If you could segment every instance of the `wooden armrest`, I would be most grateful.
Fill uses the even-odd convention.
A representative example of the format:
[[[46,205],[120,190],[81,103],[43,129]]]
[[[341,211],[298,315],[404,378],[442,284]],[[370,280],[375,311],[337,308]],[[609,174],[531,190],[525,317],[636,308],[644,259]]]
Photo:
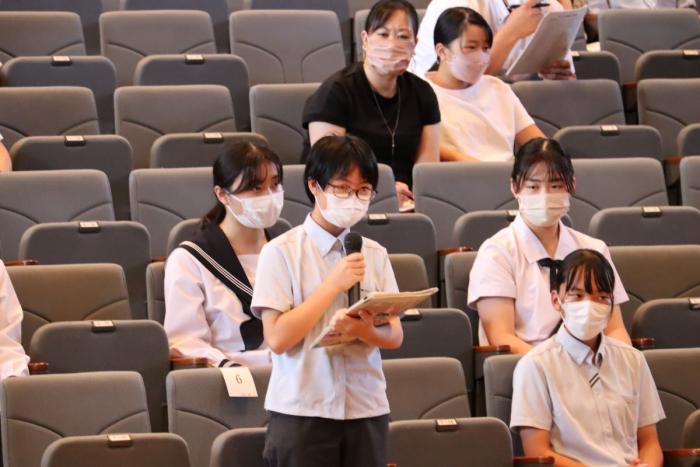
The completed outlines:
[[[44,374],[48,374],[49,364],[46,362],[29,362],[28,367],[30,375]]]
[[[477,346],[473,347],[474,353],[487,353],[502,354],[506,354],[511,353],[511,347],[508,345],[491,345],[487,346]]]
[[[689,449],[671,449],[663,451],[664,461],[664,467],[694,467],[700,464],[700,449],[696,448],[691,448]]]
[[[166,258],[165,256],[159,256],[151,258],[150,262],[152,263],[165,262]]]
[[[38,261],[29,259],[30,260],[20,260],[8,261],[4,262],[5,266],[29,266],[38,265]]]
[[[596,14],[590,13],[586,13],[584,17],[584,21],[597,23],[598,19],[598,15]]]
[[[460,246],[456,247],[451,247],[440,249],[438,251],[438,255],[439,257],[443,257],[453,253],[455,253],[473,251],[473,248],[469,246]]]
[[[483,365],[485,360],[490,356],[507,354],[511,353],[511,347],[508,345],[492,345],[488,346],[477,346],[473,347],[474,355],[474,376],[477,381],[483,379]]]
[[[644,350],[653,349],[655,346],[655,338],[649,337],[644,337],[640,338],[632,338],[632,344],[636,349],[640,350]]]
[[[666,156],[661,162],[665,165],[679,165],[683,158],[683,156]]]
[[[673,449],[663,450],[664,457],[700,457],[700,448],[684,448],[686,449],[680,448],[682,449]]]
[[[549,456],[545,457],[531,457],[520,456],[512,458],[514,465],[553,465],[555,461],[554,457]]]
[[[189,369],[204,368],[208,367],[208,360],[203,357],[182,357],[178,358],[171,358],[171,369],[175,370],[178,369]]]

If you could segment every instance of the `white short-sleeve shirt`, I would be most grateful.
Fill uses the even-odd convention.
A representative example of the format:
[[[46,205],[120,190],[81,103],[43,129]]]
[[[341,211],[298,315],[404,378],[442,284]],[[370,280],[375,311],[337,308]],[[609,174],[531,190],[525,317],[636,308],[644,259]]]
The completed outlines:
[[[556,335],[530,351],[519,361],[514,373],[511,418],[511,428],[531,427],[549,431],[553,450],[585,465],[606,466],[629,465],[633,459],[638,457],[637,430],[641,427],[655,424],[665,417],[657,389],[643,354],[629,345],[610,337],[603,336],[596,354],[586,345],[572,337],[563,325]]]
[[[29,358],[26,354],[21,344],[21,324],[23,317],[22,309],[15,292],[4,264],[0,260],[0,381],[12,376],[28,376],[28,366]]]
[[[428,79],[436,94],[439,103],[441,118],[440,126],[442,143],[464,154],[486,161],[505,161],[512,160],[516,134],[535,123],[518,98],[508,85],[496,77],[484,75],[475,84],[464,89],[449,89],[441,87]]]
[[[301,342],[283,354],[272,354],[273,366],[265,403],[266,410],[290,415],[317,417],[340,420],[366,418],[389,414],[389,408],[379,348],[362,343],[323,348],[312,348],[311,344],[329,323],[336,310],[347,307],[348,293],[340,293],[323,316]],[[308,215],[303,225],[296,227],[272,240],[262,250],[258,267],[252,305],[253,313],[259,316],[263,310],[269,309],[284,313],[302,304],[317,289],[343,256],[343,242],[347,229],[338,237],[331,235]],[[363,237],[362,253],[365,260],[365,274],[361,284],[362,294],[373,291],[397,292],[398,289],[386,250],[374,241]]]
[[[515,332],[517,337],[533,346],[549,338],[560,321],[560,313],[552,306],[549,276],[549,269],[540,267],[536,261],[549,257],[541,242],[518,214],[512,223],[484,242],[480,248],[470,274],[468,293],[468,305],[475,310],[479,299],[489,297],[502,297],[515,299]],[[591,249],[601,253],[612,263],[608,249],[604,242],[586,235],[566,226],[560,222],[560,235],[554,258],[560,260],[577,249]],[[628,297],[614,265],[615,278],[614,303],[619,304],[627,301]],[[480,322],[479,333],[480,345],[488,345],[488,339]]]

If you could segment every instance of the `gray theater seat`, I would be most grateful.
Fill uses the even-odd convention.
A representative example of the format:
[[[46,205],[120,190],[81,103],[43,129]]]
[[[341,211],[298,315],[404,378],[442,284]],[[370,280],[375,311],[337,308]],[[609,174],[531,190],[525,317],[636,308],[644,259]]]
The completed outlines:
[[[683,348],[700,347],[700,313],[698,313],[698,298],[678,298],[676,299],[657,299],[648,301],[641,305],[635,313],[632,321],[631,336],[635,338],[649,337],[654,338],[654,348]]]
[[[0,16],[0,62],[4,63],[13,57],[26,56],[85,55],[86,51],[80,17],[76,13],[68,12],[47,12],[1,11]]]
[[[658,50],[646,52],[637,59],[635,66],[635,79],[638,81],[645,79],[664,78],[700,78],[700,53],[696,50]]]
[[[680,173],[681,195],[683,205],[690,206],[700,209],[700,157],[696,156],[683,158],[680,164]]]
[[[284,205],[281,213],[281,217],[289,221],[293,227],[302,224],[307,216],[313,208],[313,203],[309,198],[305,190],[304,173],[305,166],[300,164],[284,165],[284,179],[283,183],[284,189]]]
[[[615,55],[607,51],[587,51],[585,47],[585,39],[584,37],[582,49],[572,51],[573,64],[575,68],[576,78],[580,80],[597,79],[605,79],[614,81],[620,84],[620,65],[619,61]]]
[[[222,154],[228,152],[233,145],[239,142],[250,142],[260,146],[267,146],[267,140],[262,136],[255,133],[245,133],[229,132],[225,133],[215,132],[213,133],[180,133],[163,135],[156,140],[151,148],[150,167],[157,168],[208,167],[212,167],[216,159]]]
[[[686,420],[683,431],[683,447],[688,448],[692,448],[700,446],[700,410],[695,410]]]
[[[423,290],[429,287],[428,275],[426,269],[423,259],[419,255],[403,253],[405,254],[389,254],[389,259],[397,284],[399,291],[418,291]],[[428,299],[418,305],[422,307],[432,307],[433,300]]]
[[[262,457],[265,442],[266,428],[240,428],[227,431],[216,437],[212,446],[211,461],[209,467],[267,467]]]
[[[470,272],[477,255],[477,251],[467,251],[469,252],[452,253],[445,258],[445,286],[446,302],[448,307],[459,309],[466,313],[470,320],[472,331],[472,338],[476,345],[478,345],[478,327],[479,319],[477,311],[472,309],[467,306],[469,279]]]
[[[687,156],[700,155],[700,123],[695,123],[686,126],[679,132],[677,142],[680,156]]]
[[[495,417],[499,419],[509,426],[510,424],[513,384],[513,371],[522,355],[499,355],[488,358],[484,363],[484,371],[486,398],[486,412],[488,417]],[[513,450],[515,455],[522,455],[522,447],[519,435],[515,433],[511,433],[513,437]]]
[[[165,262],[161,261],[148,264],[146,271],[147,309],[148,319],[158,322],[162,325],[164,323],[165,313],[164,282],[164,270]]]
[[[590,235],[606,242],[609,246],[618,245],[662,245],[685,244],[700,244],[700,210],[692,207],[681,206],[608,208],[597,212],[591,219],[589,230]]]
[[[649,157],[659,160],[663,159],[661,135],[655,128],[643,125],[588,125],[567,127],[560,130],[553,136],[572,158],[612,158],[635,157]]]

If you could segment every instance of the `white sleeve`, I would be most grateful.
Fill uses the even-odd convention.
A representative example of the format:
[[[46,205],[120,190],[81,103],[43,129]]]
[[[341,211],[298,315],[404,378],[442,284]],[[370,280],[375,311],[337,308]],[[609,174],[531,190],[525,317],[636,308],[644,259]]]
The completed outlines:
[[[0,132],[0,142],[4,140],[4,138],[2,134]]]
[[[511,266],[503,253],[494,242],[488,240],[482,244],[470,273],[469,279],[468,296],[468,306],[472,308],[476,309],[476,303],[480,298],[489,297],[503,297],[516,299],[517,295],[517,287]]]
[[[658,423],[666,417],[660,399],[657,388],[652,375],[645,358],[640,352],[637,357],[640,361],[639,369],[640,373],[639,383],[639,392],[640,396],[639,400],[638,427],[642,427]]]
[[[517,364],[513,377],[513,390],[510,425],[511,429],[522,427],[531,427],[551,431],[552,421],[552,403],[544,371],[533,359],[526,355]]]
[[[507,93],[512,106],[513,112],[515,133],[518,133],[535,123],[517,96],[509,86],[504,83],[503,92]]]
[[[29,358],[26,354],[21,344],[21,325],[23,314],[21,307],[4,265],[0,260],[0,381],[12,376],[23,376],[28,375],[28,366]]]
[[[614,303],[618,305],[629,301],[629,298],[625,291],[624,286],[613,262],[612,261],[609,250],[606,245],[601,252],[612,266],[615,278],[615,285],[614,289],[613,294]]]
[[[257,268],[251,308],[253,315],[261,319],[262,310],[269,309],[284,312],[291,310],[294,304],[291,272],[284,254],[275,243],[271,242],[265,245],[261,251]]]

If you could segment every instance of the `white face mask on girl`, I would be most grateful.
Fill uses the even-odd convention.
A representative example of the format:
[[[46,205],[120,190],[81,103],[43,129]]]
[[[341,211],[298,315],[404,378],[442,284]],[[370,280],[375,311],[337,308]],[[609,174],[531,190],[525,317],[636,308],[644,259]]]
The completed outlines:
[[[611,313],[611,305],[587,300],[583,301],[559,303],[564,311],[563,323],[569,333],[578,339],[584,341],[592,339],[602,333],[606,327]]]
[[[562,217],[568,212],[570,204],[570,193],[538,193],[540,194],[521,195],[518,197],[519,211],[522,217],[531,224],[540,227],[549,227],[557,224]]]
[[[340,198],[331,193],[323,192],[326,202],[326,207],[322,209],[319,204],[320,213],[327,222],[341,228],[350,228],[362,219],[367,213],[370,201],[368,200],[364,201],[359,199],[355,194],[351,194],[348,198]],[[319,191],[323,191],[319,186]]]
[[[483,76],[490,62],[490,52],[480,50],[476,50],[468,53],[451,53],[451,58],[448,63],[451,74],[460,81],[473,85]]]
[[[281,189],[267,195],[242,198],[232,194],[227,195],[240,203],[243,212],[239,214],[234,211],[230,205],[226,206],[228,210],[238,221],[242,225],[249,228],[262,229],[271,227],[278,221],[284,202],[284,191]]]

